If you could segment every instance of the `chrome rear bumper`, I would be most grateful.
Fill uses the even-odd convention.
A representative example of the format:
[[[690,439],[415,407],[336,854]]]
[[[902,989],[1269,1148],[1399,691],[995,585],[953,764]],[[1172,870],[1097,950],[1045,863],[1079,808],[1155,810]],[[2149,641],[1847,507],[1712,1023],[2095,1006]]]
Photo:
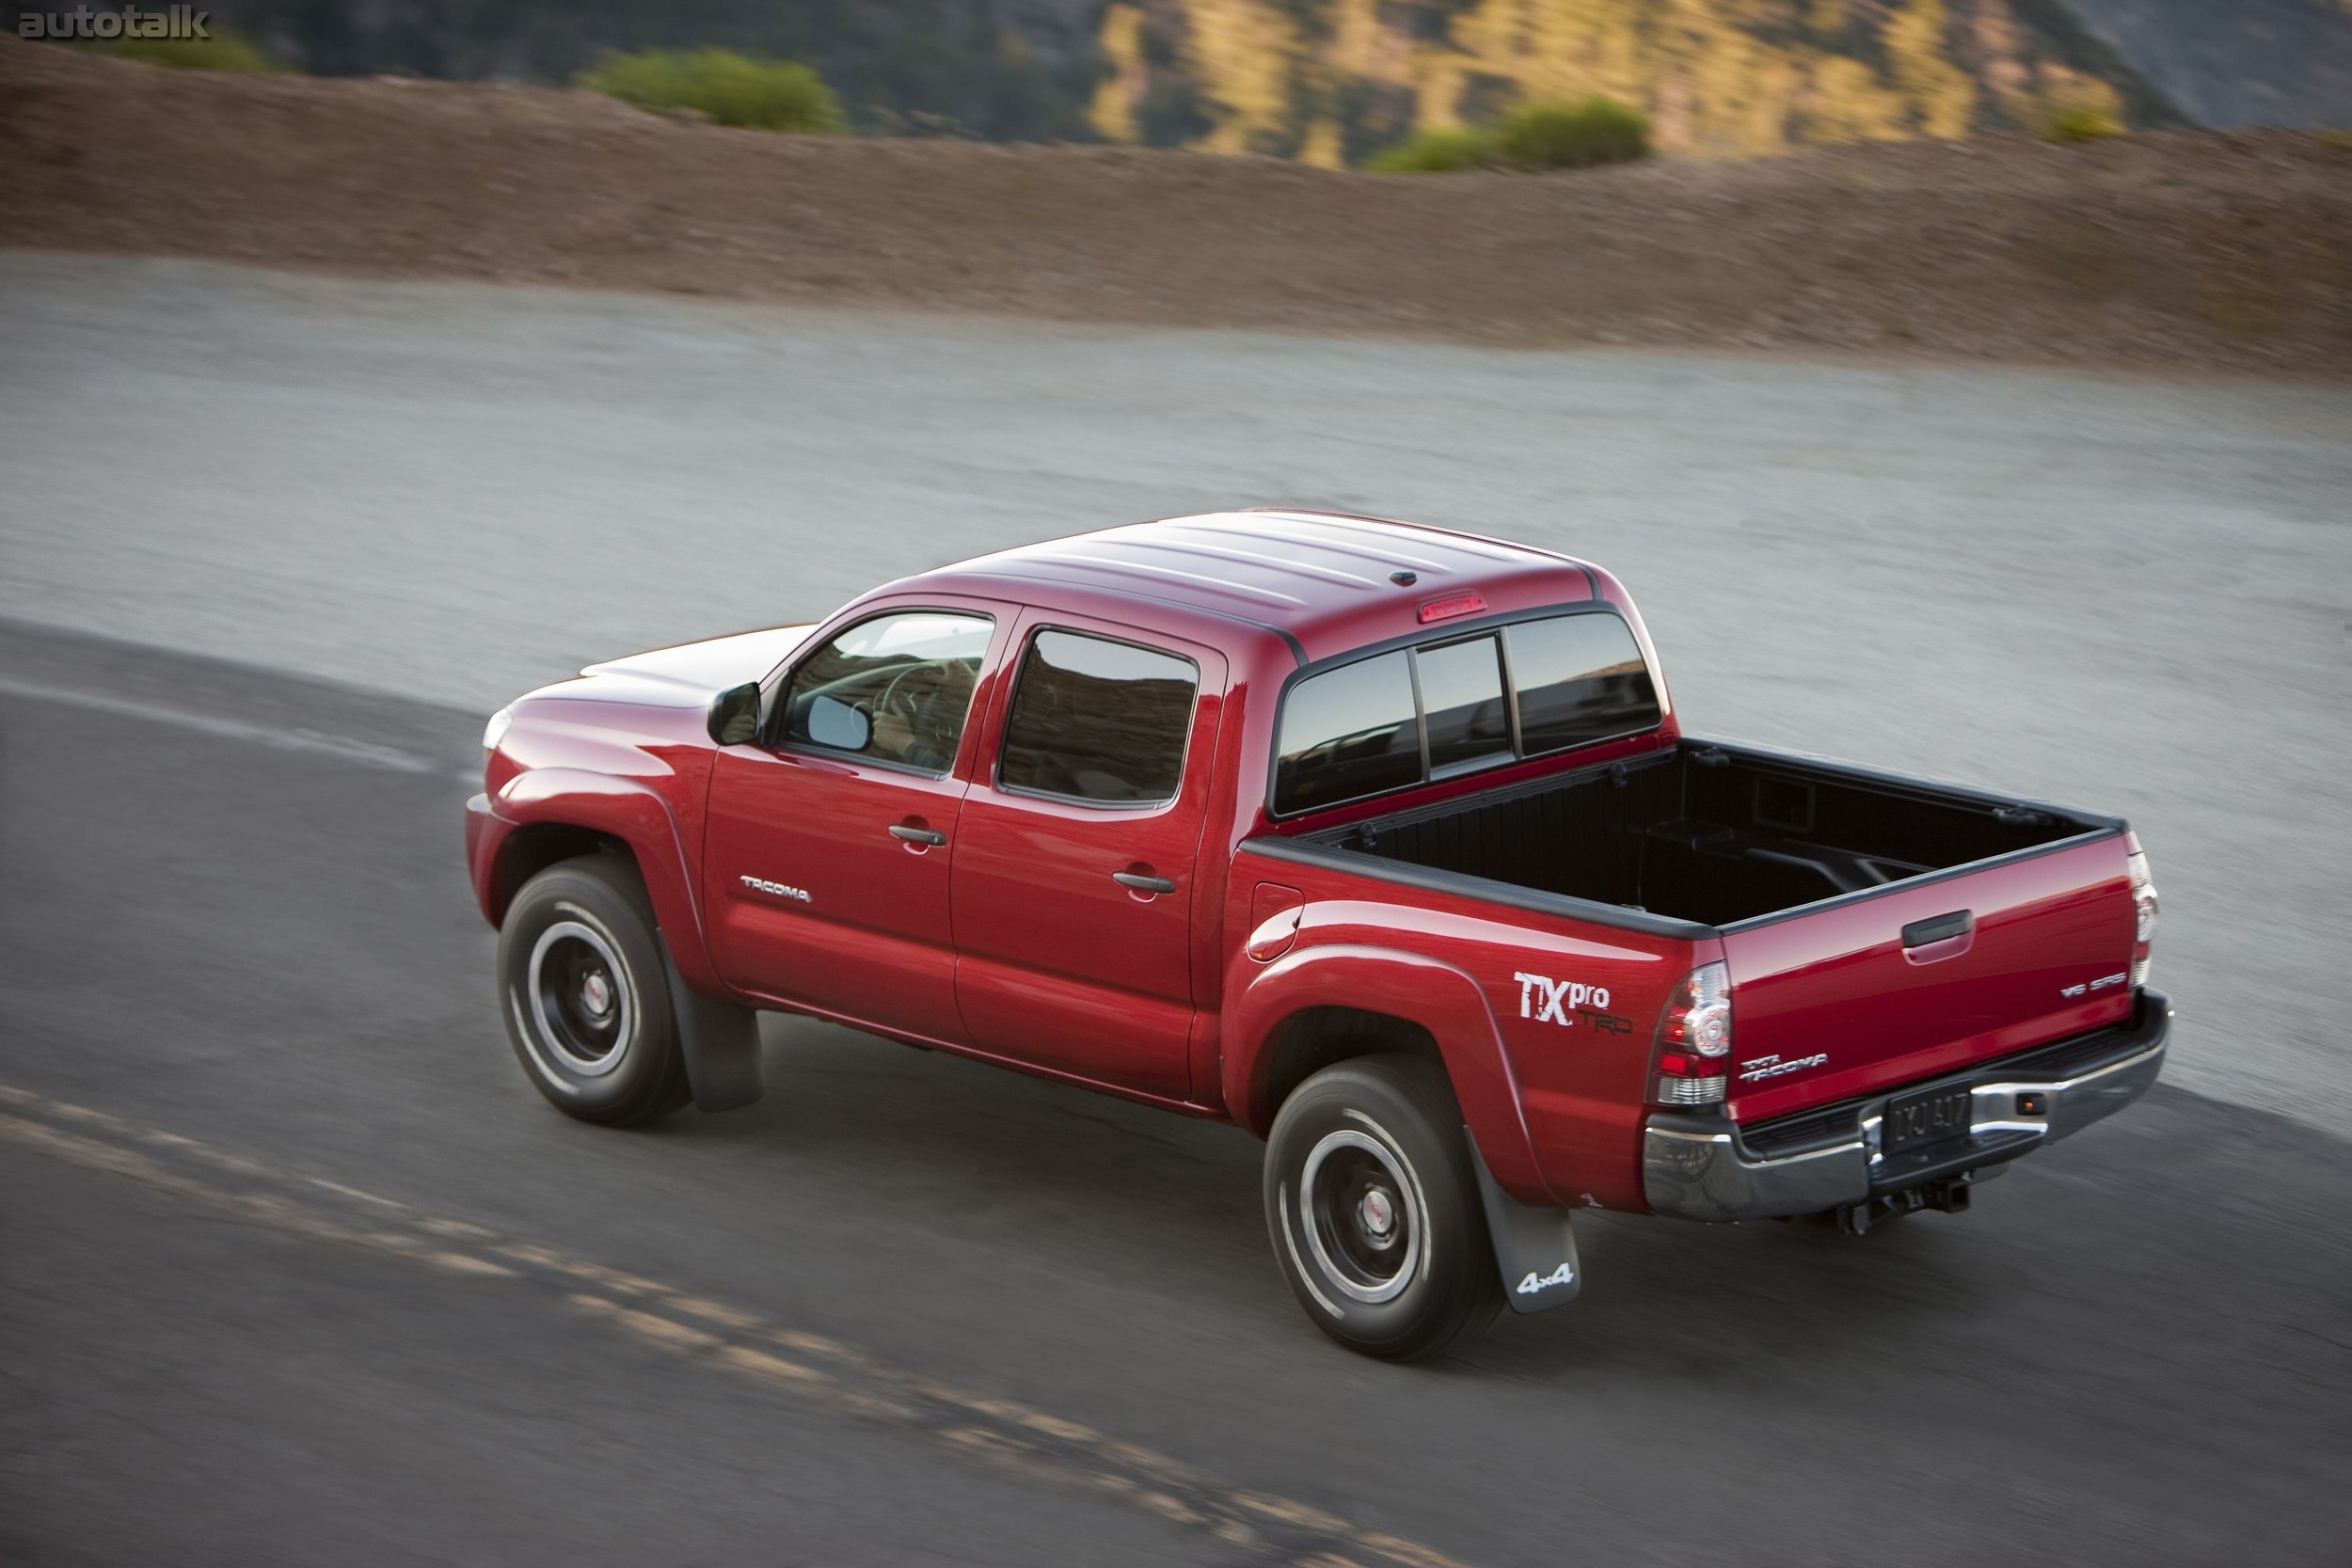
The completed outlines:
[[[2012,1160],[2115,1113],[2139,1098],[2158,1079],[2172,1013],[2167,996],[2143,990],[2131,1022],[1939,1079],[1922,1081],[1856,1101],[1744,1129],[1721,1117],[1656,1112],[1645,1126],[1643,1159],[1645,1198],[1657,1213],[1711,1222],[1787,1216],[1838,1209]],[[1943,1085],[1971,1089],[1971,1127],[1965,1135],[1888,1156],[1879,1150],[1880,1117],[1888,1099]],[[2021,1096],[2040,1099],[2039,1111],[2021,1110]]]

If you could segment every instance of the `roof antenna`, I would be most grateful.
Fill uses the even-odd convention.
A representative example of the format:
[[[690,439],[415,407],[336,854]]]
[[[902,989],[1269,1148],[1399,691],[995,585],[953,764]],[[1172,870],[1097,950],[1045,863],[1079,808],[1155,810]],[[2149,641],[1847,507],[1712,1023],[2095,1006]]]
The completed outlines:
[[[1390,574],[1390,580],[1400,586],[1413,586],[1418,580],[1418,574],[1408,569],[1399,569]]]

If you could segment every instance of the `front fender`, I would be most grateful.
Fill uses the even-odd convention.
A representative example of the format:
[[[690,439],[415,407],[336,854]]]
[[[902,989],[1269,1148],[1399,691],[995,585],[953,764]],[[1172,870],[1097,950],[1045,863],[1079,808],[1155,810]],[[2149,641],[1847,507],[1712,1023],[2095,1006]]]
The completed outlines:
[[[1301,949],[1263,967],[1243,958],[1228,977],[1230,1049],[1224,1053],[1221,1072],[1225,1102],[1244,1126],[1263,1136],[1273,1120],[1266,1079],[1272,1039],[1284,1020],[1306,1008],[1327,1006],[1375,1011],[1419,1025],[1436,1040],[1472,1138],[1498,1185],[1519,1201],[1558,1208],[1560,1202],[1543,1179],[1521,1107],[1519,1089],[1484,990],[1467,973],[1422,954],[1368,945],[1332,944]]]
[[[635,780],[584,769],[543,767],[516,774],[496,795],[469,801],[469,847],[478,898],[495,922],[501,915],[495,892],[504,885],[505,863],[518,830],[540,823],[584,829],[621,840],[634,856],[666,946],[683,980],[695,991],[715,995],[726,993],[709,960],[707,934],[690,867],[692,863],[668,802],[651,787]]]

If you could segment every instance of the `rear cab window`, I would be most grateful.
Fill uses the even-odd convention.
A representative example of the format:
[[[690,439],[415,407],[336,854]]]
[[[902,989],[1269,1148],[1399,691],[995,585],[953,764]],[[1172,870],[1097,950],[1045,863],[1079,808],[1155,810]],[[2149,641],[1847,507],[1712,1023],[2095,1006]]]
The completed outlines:
[[[1385,792],[1419,782],[1424,772],[1410,654],[1401,651],[1351,663],[1297,683],[1285,701],[1279,733],[1276,792],[1278,812],[1294,812]]]
[[[1654,681],[1628,625],[1613,613],[1588,613],[1520,622],[1504,628],[1524,755],[1534,756],[1650,728],[1661,719]]]
[[[1586,610],[1531,619],[1361,658],[1309,675],[1288,690],[1279,722],[1272,810],[1280,817],[1652,729],[1662,720],[1653,677],[1628,624],[1613,611]]]
[[[1512,745],[1498,638],[1489,634],[1466,641],[1414,650],[1412,656],[1420,691],[1422,722],[1427,735],[1429,776],[1440,779],[1511,758]]]

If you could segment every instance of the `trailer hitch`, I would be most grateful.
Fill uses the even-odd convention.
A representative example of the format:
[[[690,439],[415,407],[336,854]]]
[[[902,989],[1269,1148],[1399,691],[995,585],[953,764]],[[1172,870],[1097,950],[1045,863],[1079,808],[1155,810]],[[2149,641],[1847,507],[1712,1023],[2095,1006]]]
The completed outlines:
[[[1858,1236],[1867,1234],[1877,1218],[1892,1218],[1927,1209],[1956,1213],[1968,1211],[1978,1172],[1965,1172],[1901,1190],[1875,1196],[1861,1202],[1843,1206],[1834,1211],[1838,1229],[1845,1234]]]

